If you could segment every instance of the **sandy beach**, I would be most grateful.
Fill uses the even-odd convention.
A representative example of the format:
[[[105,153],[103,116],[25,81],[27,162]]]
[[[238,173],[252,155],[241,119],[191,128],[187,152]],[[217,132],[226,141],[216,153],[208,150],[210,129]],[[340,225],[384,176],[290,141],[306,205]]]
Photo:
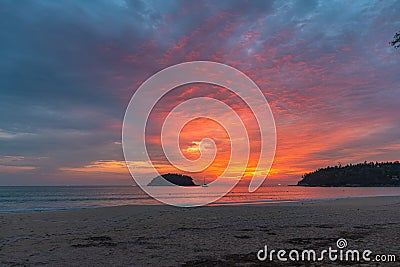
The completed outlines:
[[[0,214],[0,266],[33,266],[37,265],[60,266],[232,266],[258,266],[264,264],[268,266],[301,266],[305,264],[313,266],[343,265],[339,262],[281,262],[276,259],[272,262],[260,262],[257,258],[257,252],[266,245],[272,249],[316,249],[336,247],[336,241],[340,238],[346,239],[349,249],[371,250],[375,254],[396,254],[397,263],[384,263],[383,266],[397,266],[400,256],[400,197],[375,197],[332,200],[309,201],[263,205],[241,206],[219,206],[192,208],[179,208],[168,206],[127,206],[79,210]],[[377,262],[363,262],[355,264],[365,266],[375,266]]]

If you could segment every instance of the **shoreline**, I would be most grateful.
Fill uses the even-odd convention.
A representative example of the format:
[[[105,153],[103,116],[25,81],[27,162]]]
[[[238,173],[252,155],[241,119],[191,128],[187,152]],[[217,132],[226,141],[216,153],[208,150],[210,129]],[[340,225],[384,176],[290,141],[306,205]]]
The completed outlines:
[[[315,201],[327,201],[347,199],[358,198],[370,198],[393,197],[400,197],[397,193],[392,195],[386,195],[364,196],[348,196],[338,197],[316,198],[290,199],[281,200],[267,199],[260,199],[240,202],[228,201],[224,201],[211,203],[205,206],[207,207],[220,206],[237,206],[270,205],[278,205],[286,203],[293,203]],[[163,203],[144,203],[142,204],[130,204],[116,205],[94,206],[70,207],[43,208],[22,209],[14,210],[0,210],[0,215],[5,214],[12,214],[35,213],[64,211],[68,211],[97,209],[118,207],[141,206],[170,206]]]
[[[255,254],[266,245],[271,249],[323,249],[330,246],[334,247],[339,237],[347,240],[349,249],[369,249],[376,253],[394,254],[400,262],[400,196],[384,196],[382,197],[363,197],[329,200],[318,200],[283,203],[276,205],[209,206],[192,208],[181,208],[163,205],[130,205],[90,209],[21,213],[0,213],[0,265],[27,265],[90,266],[94,265],[107,266],[111,265],[120,266],[132,265],[138,266],[231,266],[238,264],[249,266],[260,266]],[[264,262],[268,266],[293,266],[295,262]],[[338,262],[324,262],[322,266],[338,266]],[[398,263],[385,263],[386,266],[397,266]]]

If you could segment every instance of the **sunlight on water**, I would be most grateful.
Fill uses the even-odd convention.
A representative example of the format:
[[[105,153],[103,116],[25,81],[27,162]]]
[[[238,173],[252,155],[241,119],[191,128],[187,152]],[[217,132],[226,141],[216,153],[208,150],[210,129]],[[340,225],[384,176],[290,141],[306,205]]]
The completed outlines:
[[[47,210],[74,209],[126,205],[143,205],[160,204],[159,202],[151,198],[138,187],[128,186],[59,186],[55,187],[45,186],[2,186],[0,189],[0,212],[19,212],[24,211]],[[232,205],[276,203],[290,201],[296,201],[308,199],[330,199],[351,197],[372,196],[387,196],[400,195],[400,187],[308,187],[286,186],[269,186],[267,187],[262,187],[254,193],[247,192],[247,187],[237,187],[225,196],[211,205]],[[206,189],[189,195],[169,195],[165,197],[177,198],[188,203],[196,203],[199,199],[204,198],[208,194],[216,194],[218,190],[210,190]]]

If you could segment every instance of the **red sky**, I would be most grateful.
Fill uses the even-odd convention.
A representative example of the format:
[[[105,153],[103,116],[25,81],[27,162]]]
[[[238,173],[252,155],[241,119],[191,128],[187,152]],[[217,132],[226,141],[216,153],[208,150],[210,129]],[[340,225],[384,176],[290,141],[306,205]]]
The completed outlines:
[[[399,76],[400,52],[388,45],[395,32],[400,30],[399,1],[367,1],[337,2],[333,1],[257,2],[238,1],[215,3],[211,1],[145,1],[96,3],[82,2],[61,3],[32,1],[22,4],[15,2],[1,2],[1,57],[0,70],[2,85],[0,93],[0,185],[67,184],[130,184],[131,179],[124,162],[121,141],[122,124],[125,110],[136,89],[149,77],[168,66],[192,60],[209,60],[234,66],[255,81],[268,101],[275,119],[277,134],[276,155],[268,181],[272,183],[295,183],[303,173],[328,165],[376,161],[392,161],[400,159],[400,104]],[[237,97],[225,89],[209,85],[189,85],[178,88],[163,98],[151,115],[148,138],[153,163],[162,171],[174,171],[163,158],[157,131],[168,111],[181,102],[194,97],[207,96],[221,100],[235,109],[246,125],[250,138],[251,156],[247,171],[251,173],[258,156],[259,143],[256,125],[249,111]],[[207,171],[196,176],[217,177],[224,168],[229,157],[230,144],[225,131],[217,124],[203,118],[192,122],[185,127],[180,138],[181,151],[189,158],[196,159],[198,142],[205,137],[213,137],[218,149],[217,158]],[[147,162],[135,162],[138,172],[145,171]]]

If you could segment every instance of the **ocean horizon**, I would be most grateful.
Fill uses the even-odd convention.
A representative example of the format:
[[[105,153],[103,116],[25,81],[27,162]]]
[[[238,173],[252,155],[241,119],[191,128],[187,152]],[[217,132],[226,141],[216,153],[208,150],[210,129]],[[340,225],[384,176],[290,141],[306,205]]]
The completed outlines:
[[[132,205],[164,205],[164,204],[150,197],[142,190],[136,186],[123,186],[125,185],[105,186],[98,185],[92,186],[87,185],[85,186],[0,186],[0,213],[30,212],[37,211],[64,210],[93,208],[117,206]],[[400,187],[319,187],[281,186],[275,186],[265,186],[261,187],[255,192],[249,193],[246,186],[240,186],[236,187],[226,195],[211,205],[245,205],[268,204],[287,202],[293,202],[309,200],[335,199],[361,197],[400,196]],[[181,195],[169,196],[179,198],[186,202],[196,201],[207,196],[210,192],[203,191],[198,193]]]

